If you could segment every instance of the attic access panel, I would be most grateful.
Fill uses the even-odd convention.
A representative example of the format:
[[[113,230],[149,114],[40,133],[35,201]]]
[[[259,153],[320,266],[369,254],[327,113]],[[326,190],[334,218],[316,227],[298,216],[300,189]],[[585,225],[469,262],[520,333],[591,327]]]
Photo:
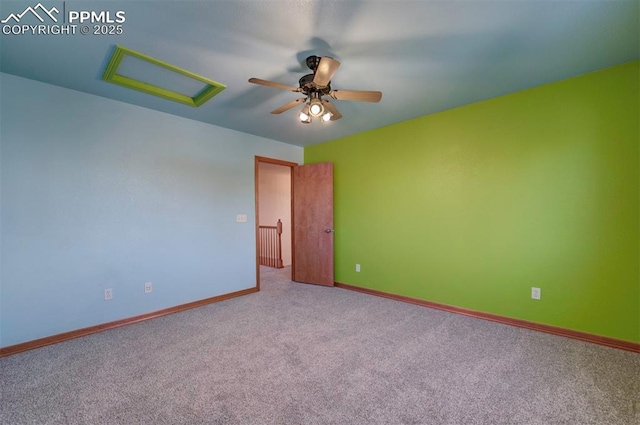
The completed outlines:
[[[111,58],[103,75],[103,80],[132,89],[194,107],[199,107],[226,88],[226,86],[213,80],[201,76],[189,71],[121,46],[116,46]]]

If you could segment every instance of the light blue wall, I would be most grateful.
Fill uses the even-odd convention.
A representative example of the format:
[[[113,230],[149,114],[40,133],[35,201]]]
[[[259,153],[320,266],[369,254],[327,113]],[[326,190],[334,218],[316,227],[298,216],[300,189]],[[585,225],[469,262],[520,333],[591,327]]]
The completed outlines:
[[[128,317],[255,286],[254,181],[254,154],[302,163],[302,148],[6,74],[0,74],[1,98],[0,147],[1,163],[1,219],[0,346],[6,346]],[[113,288],[114,299],[107,302],[102,299],[104,288]],[[249,223],[235,223],[237,213],[247,213]],[[153,293],[145,296],[143,288],[145,282],[153,282]]]

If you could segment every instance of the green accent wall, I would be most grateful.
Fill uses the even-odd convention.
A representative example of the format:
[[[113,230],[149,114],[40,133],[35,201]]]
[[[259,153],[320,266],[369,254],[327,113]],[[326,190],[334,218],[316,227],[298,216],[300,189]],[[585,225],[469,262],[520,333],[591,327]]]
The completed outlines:
[[[334,162],[335,248],[335,278],[338,282],[640,343],[640,217],[639,130],[640,112],[639,61],[630,63],[305,148],[305,163]],[[531,287],[541,287],[541,300],[531,300]],[[355,273],[355,263],[361,264],[361,273]]]

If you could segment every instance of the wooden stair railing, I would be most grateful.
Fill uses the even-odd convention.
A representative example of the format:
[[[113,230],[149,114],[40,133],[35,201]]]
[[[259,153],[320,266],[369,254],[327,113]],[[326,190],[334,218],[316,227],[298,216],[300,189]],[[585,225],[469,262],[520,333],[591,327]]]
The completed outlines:
[[[260,265],[276,268],[283,268],[281,239],[282,229],[282,223],[279,218],[276,226],[259,226],[259,248],[260,246],[259,259]]]

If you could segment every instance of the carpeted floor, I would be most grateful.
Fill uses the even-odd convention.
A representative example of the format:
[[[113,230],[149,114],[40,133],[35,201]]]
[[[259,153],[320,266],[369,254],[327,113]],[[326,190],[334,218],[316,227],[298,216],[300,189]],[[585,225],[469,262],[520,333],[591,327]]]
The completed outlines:
[[[314,424],[640,424],[640,355],[339,289],[293,283],[288,280],[289,268],[262,271],[262,292],[0,359],[1,387],[0,424]]]

